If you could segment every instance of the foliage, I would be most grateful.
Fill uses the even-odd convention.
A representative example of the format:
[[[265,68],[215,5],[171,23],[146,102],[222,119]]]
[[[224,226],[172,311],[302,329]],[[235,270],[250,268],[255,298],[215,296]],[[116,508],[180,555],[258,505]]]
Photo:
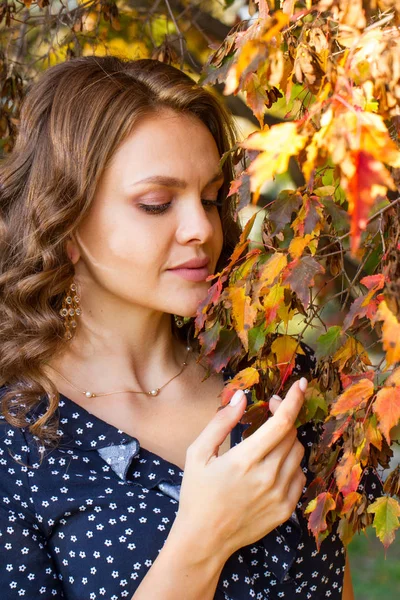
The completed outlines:
[[[259,0],[256,18],[239,25],[209,59],[202,78],[203,82],[225,81],[225,95],[242,93],[259,121],[259,129],[239,145],[248,158],[230,189],[236,194],[249,178],[253,204],[257,202],[264,183],[287,169],[291,157],[298,159],[305,183],[295,190],[284,190],[268,207],[262,230],[262,244],[249,246],[250,221],[230,263],[222,272],[211,277],[212,291],[200,308],[195,322],[201,337],[203,357],[218,371],[227,365],[236,368],[246,363],[222,394],[223,403],[245,382],[254,400],[243,421],[251,424],[249,434],[269,417],[268,397],[287,388],[307,330],[321,330],[316,345],[317,367],[312,375],[298,424],[317,422],[322,434],[309,462],[315,475],[303,507],[318,546],[338,520],[338,533],[347,545],[354,533],[372,523],[385,548],[393,541],[395,530],[400,526],[399,469],[392,471],[374,502],[367,496],[366,472],[386,468],[399,434],[400,410],[400,330],[398,249],[399,227],[398,187],[400,160],[398,145],[400,92],[400,6],[398,2],[325,0],[318,2],[285,0],[278,11],[264,0]],[[263,122],[266,111],[283,94],[288,108],[285,120],[270,127]],[[240,342],[228,358],[219,340],[234,330]],[[288,325],[300,316],[304,324],[299,335],[287,335]],[[382,343],[384,356],[373,365],[369,355],[378,354]],[[366,332],[372,332],[374,347],[365,348]],[[327,307],[334,305],[327,324]],[[353,276],[348,275],[348,265],[353,266]]]
[[[318,546],[337,522],[341,539],[348,545],[354,534],[372,524],[385,547],[391,543],[400,520],[400,472],[397,466],[383,482],[382,470],[387,468],[400,434],[400,322],[399,208],[400,158],[398,136],[400,129],[400,5],[398,0],[249,1],[250,20],[237,20],[231,29],[215,18],[212,2],[159,0],[130,3],[118,0],[78,0],[71,2],[40,0],[0,0],[0,90],[0,129],[3,153],[12,149],[18,122],[18,115],[25,88],[41,68],[83,54],[115,52],[136,58],[148,55],[201,75],[200,84],[222,87],[228,104],[243,112],[236,101],[243,97],[259,129],[231,151],[237,154],[237,176],[229,192],[237,198],[237,208],[263,200],[263,185],[298,162],[304,179],[296,189],[283,190],[267,207],[259,243],[253,241],[255,216],[249,220],[227,267],[210,278],[209,294],[201,304],[195,321],[204,359],[215,372],[229,366],[238,371],[221,396],[225,404],[237,388],[251,388],[253,401],[243,419],[249,435],[270,416],[268,401],[272,394],[283,394],[292,381],[296,359],[304,353],[303,341],[314,337],[317,359],[297,426],[312,421],[320,431],[318,443],[311,449],[310,466],[315,475],[304,500],[304,510]],[[372,471],[382,482],[380,496],[373,500],[366,491],[366,473]],[[271,111],[285,116],[271,126]]]

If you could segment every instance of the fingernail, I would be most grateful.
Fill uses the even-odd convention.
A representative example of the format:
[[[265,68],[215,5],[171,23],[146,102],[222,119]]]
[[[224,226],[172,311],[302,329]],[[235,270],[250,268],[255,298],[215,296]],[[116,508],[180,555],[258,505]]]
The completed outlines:
[[[282,401],[282,398],[281,397],[277,395],[274,395],[270,398],[273,399],[274,399],[280,402]]]
[[[302,377],[299,381],[299,387],[302,392],[305,393],[306,389],[307,389],[308,383],[307,379],[304,377]]]
[[[229,404],[232,406],[235,406],[241,401],[244,394],[245,393],[241,390],[237,390],[232,397]]]

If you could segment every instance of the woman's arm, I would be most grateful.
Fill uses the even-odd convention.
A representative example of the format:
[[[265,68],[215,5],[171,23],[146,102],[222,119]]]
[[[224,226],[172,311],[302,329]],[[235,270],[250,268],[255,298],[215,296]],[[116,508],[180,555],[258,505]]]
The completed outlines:
[[[174,600],[179,597],[188,600],[213,600],[223,565],[236,550],[260,538],[290,517],[301,495],[306,480],[300,464],[304,454],[304,448],[297,438],[297,431],[294,424],[303,401],[306,380],[294,384],[271,418],[252,435],[218,458],[218,450],[220,445],[244,413],[246,402],[243,392],[236,392],[228,407],[218,412],[194,442],[188,448],[177,516],[163,548],[130,600],[147,600],[152,597],[161,600]]]
[[[206,542],[186,529],[181,528],[176,520],[173,526],[164,546],[133,596],[130,600],[147,600],[151,598],[166,600],[176,600],[176,598],[185,598],[185,600],[213,600],[219,578],[226,559],[218,553],[218,548],[207,547]]]
[[[354,600],[354,594],[351,576],[349,559],[347,553],[346,558],[344,577],[343,583],[342,600]]]

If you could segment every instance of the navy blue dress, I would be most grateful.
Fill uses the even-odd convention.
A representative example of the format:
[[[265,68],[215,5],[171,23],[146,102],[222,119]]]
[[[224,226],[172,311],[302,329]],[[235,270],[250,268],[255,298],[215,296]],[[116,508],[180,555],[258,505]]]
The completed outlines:
[[[40,466],[36,440],[26,429],[14,428],[0,417],[0,550],[1,554],[0,571],[1,599],[6,600],[25,599],[111,600],[130,599],[163,546],[177,512],[182,471],[175,465],[142,447],[138,440],[91,414],[66,397],[60,394],[59,417],[59,446],[52,450],[46,449],[45,458]],[[323,543],[319,552],[298,507],[291,518],[260,540],[235,552],[224,566],[215,595],[215,600],[320,599],[340,600],[344,573],[345,551],[335,530]],[[307,447],[302,467],[310,483],[312,476],[307,467],[307,459],[316,431],[310,424],[299,429],[299,440]],[[239,425],[232,431],[231,444],[240,443],[243,426]]]

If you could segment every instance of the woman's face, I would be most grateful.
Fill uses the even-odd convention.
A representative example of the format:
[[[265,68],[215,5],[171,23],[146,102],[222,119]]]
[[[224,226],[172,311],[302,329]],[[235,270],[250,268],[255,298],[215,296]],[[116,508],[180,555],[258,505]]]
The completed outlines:
[[[94,292],[105,292],[110,299],[163,312],[192,316],[210,284],[204,280],[214,271],[222,248],[223,238],[220,218],[215,202],[223,180],[219,167],[220,156],[214,139],[205,125],[194,117],[179,114],[167,109],[161,113],[147,116],[136,125],[133,132],[117,150],[101,179],[90,211],[75,235],[78,243],[67,247],[75,266],[77,280]]]

